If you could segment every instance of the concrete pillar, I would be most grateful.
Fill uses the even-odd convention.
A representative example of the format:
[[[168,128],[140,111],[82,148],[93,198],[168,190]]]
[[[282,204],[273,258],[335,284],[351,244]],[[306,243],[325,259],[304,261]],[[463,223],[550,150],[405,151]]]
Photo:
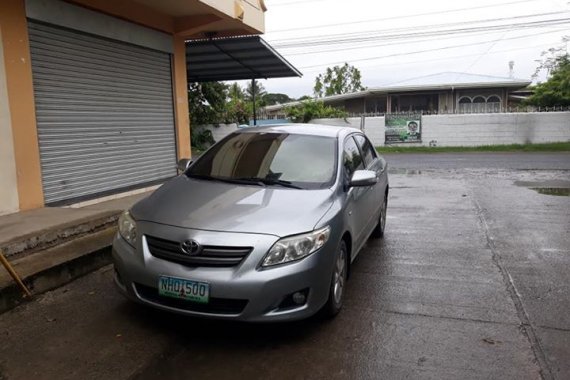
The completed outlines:
[[[388,94],[386,98],[387,99],[386,106],[386,113],[391,113],[391,108],[392,104],[391,100],[392,100],[390,95]]]
[[[7,95],[9,106],[17,180],[18,197],[20,210],[24,210],[42,207],[44,203],[36,122],[30,50],[24,0],[1,0],[0,5],[0,22]]]
[[[187,69],[185,42],[184,37],[174,36],[173,75],[173,86],[174,96],[176,141],[177,147],[177,155],[178,159],[187,158],[191,158],[190,126],[189,117],[188,94]]]

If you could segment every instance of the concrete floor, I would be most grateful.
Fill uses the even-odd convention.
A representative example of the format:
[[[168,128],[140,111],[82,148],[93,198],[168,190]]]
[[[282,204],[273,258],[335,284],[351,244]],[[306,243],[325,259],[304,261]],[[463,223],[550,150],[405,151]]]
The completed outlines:
[[[58,378],[219,379],[380,379],[420,378],[425,379],[570,379],[570,197],[541,194],[529,187],[565,187],[570,181],[570,154],[531,154],[479,154],[389,155],[391,188],[386,239],[369,242],[354,263],[344,310],[331,322],[318,319],[280,325],[255,325],[190,319],[159,312],[125,302],[112,288],[112,268],[107,267],[0,316],[0,379]]]

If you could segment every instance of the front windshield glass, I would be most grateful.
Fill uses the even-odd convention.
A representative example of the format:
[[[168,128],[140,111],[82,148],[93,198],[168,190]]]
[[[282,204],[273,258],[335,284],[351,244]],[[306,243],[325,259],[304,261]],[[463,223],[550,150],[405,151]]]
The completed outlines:
[[[189,177],[205,179],[225,180],[231,182],[249,184],[257,184],[263,186],[278,186],[309,189],[325,188],[331,186],[335,178],[336,170],[336,138],[295,134],[262,132],[260,133],[236,133],[229,136],[213,147],[197,160],[186,173]]]

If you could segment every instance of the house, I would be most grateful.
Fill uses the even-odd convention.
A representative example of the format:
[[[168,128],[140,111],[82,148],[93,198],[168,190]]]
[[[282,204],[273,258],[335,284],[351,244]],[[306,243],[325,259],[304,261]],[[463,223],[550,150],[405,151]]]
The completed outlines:
[[[0,5],[0,214],[52,205],[65,204],[146,186],[176,175],[176,159],[190,156],[190,137],[188,107],[186,41],[210,36],[223,37],[263,34],[265,5],[262,0],[25,0],[1,0]]]
[[[507,109],[512,102],[521,100],[510,96],[512,92],[527,87],[532,81],[526,80],[464,73],[446,72],[404,80],[381,87],[372,87],[360,92],[329,96],[318,99],[329,105],[345,109],[348,113],[390,113],[414,111],[421,111],[427,113],[478,113],[501,112]],[[283,107],[299,104],[299,102],[290,103],[265,107],[265,111],[269,118],[283,117]]]

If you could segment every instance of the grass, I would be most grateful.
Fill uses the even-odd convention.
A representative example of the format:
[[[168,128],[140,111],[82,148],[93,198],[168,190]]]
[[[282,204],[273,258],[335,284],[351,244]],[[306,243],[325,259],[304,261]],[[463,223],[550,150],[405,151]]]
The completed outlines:
[[[472,147],[459,146],[457,147],[437,147],[415,146],[385,146],[376,148],[379,153],[427,153],[464,152],[566,152],[570,151],[570,142],[562,142],[558,143],[530,144],[495,145]]]

